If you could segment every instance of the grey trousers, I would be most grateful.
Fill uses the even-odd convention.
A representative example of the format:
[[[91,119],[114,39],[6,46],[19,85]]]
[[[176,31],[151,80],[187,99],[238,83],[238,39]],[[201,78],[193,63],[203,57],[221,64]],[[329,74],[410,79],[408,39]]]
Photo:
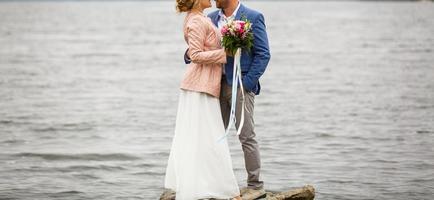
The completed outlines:
[[[246,170],[248,175],[247,183],[248,187],[256,189],[263,188],[263,181],[259,181],[261,163],[260,160],[260,155],[258,143],[255,139],[254,124],[253,114],[254,108],[254,101],[255,95],[254,93],[245,91],[245,104],[246,108],[244,114],[244,122],[243,127],[239,136],[239,139],[242,145],[242,149],[244,153],[244,157]],[[221,111],[224,124],[226,129],[227,125],[228,126],[230,114],[232,89],[230,85],[227,84],[225,77],[222,77],[221,91],[220,98]],[[239,87],[237,92],[236,113],[236,124],[237,130],[240,124],[242,101],[242,95]]]

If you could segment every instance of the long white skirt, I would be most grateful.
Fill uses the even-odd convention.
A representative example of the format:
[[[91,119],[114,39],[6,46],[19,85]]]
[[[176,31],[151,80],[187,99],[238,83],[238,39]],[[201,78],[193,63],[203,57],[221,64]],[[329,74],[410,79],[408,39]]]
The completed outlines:
[[[219,99],[203,93],[185,90],[181,90],[176,121],[175,133],[173,139],[166,172],[165,181],[165,188],[171,189],[176,191],[176,200],[193,200],[205,198],[211,198],[228,199],[239,195],[239,188],[233,171],[231,158],[227,140],[217,141],[223,136],[225,131],[220,109]]]

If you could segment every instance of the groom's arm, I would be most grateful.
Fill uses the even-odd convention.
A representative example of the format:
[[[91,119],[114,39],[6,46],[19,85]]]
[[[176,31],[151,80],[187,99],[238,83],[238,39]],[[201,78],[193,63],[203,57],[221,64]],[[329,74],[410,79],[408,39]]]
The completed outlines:
[[[243,78],[243,86],[249,91],[253,91],[258,82],[260,77],[261,77],[265,70],[271,57],[269,49],[268,37],[267,35],[264,16],[260,13],[253,22],[252,25],[252,30],[254,38],[254,43],[252,51],[253,60],[250,67],[248,72]]]

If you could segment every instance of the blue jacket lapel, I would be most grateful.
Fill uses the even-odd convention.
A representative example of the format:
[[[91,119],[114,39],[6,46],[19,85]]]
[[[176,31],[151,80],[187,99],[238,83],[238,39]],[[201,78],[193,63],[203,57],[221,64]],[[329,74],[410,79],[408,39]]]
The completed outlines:
[[[240,2],[240,6],[238,11],[235,17],[235,20],[241,20],[241,17],[244,16],[245,16],[245,8],[243,4],[241,3]]]
[[[219,17],[218,11],[211,19],[213,23],[216,27],[218,27],[218,23]]]

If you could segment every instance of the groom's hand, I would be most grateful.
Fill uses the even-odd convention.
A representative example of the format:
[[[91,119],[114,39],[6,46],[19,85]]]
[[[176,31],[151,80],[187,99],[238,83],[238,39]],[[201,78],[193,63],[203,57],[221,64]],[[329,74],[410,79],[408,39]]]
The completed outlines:
[[[185,64],[190,64],[191,62],[191,60],[187,53],[188,53],[188,49],[189,51],[188,47],[184,54],[184,58]]]

